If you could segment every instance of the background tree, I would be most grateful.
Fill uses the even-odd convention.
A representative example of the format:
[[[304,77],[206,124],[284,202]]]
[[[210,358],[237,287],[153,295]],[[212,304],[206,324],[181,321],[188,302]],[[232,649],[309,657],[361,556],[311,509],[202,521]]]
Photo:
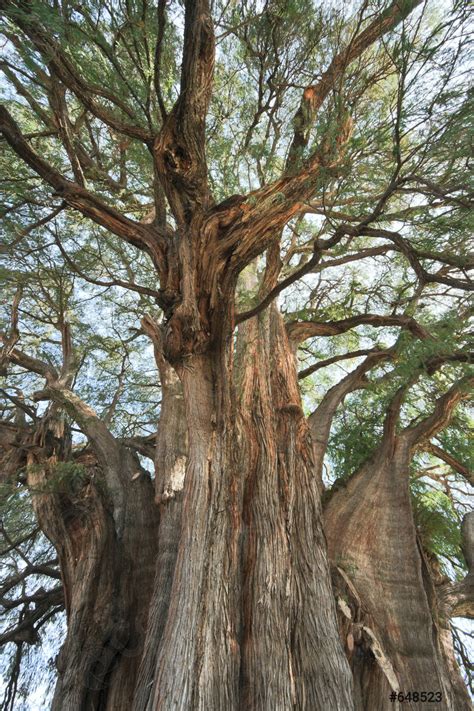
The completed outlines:
[[[0,115],[5,149],[4,213],[7,295],[2,357],[6,378],[5,397],[15,408],[6,418],[8,474],[28,491],[39,525],[57,550],[68,626],[52,708],[149,709],[386,708],[391,690],[428,689],[436,677],[443,696],[438,708],[469,708],[448,638],[448,618],[457,611],[470,616],[471,579],[438,581],[432,563],[444,546],[423,527],[424,491],[413,474],[414,508],[410,505],[409,469],[435,455],[466,477],[466,460],[439,440],[458,401],[465,399],[471,355],[466,335],[469,290],[468,217],[472,201],[467,164],[471,95],[466,86],[467,5],[457,2],[449,9],[409,2],[341,9],[309,3],[178,3],[84,4],[7,1],[4,8],[6,107]],[[408,601],[419,614],[410,631],[421,641],[431,619],[435,636],[418,655],[398,643],[389,630],[405,630],[403,595],[366,562],[375,557],[386,564],[396,558],[407,575],[418,566]],[[338,628],[321,512],[322,471],[334,417],[328,464],[350,482],[325,498],[329,556],[354,598]],[[341,567],[339,559],[352,555],[356,539],[338,535],[342,519],[351,531],[372,501],[380,528],[377,550],[357,547],[357,571]],[[390,536],[391,497],[399,499],[409,536]],[[149,477],[137,456],[155,458],[154,497]],[[380,587],[387,593],[384,612],[371,603]],[[377,663],[354,662],[354,650]],[[470,569],[469,535],[464,535],[465,558]],[[453,555],[461,565],[460,534]],[[17,410],[27,419],[18,431]],[[338,609],[342,595],[336,574]]]

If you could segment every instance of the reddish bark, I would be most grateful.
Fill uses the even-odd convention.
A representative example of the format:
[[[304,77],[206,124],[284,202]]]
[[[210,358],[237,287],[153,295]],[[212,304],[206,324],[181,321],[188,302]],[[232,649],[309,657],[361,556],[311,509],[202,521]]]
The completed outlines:
[[[298,163],[316,113],[349,64],[406,17],[420,2],[395,3],[371,22],[331,63],[319,83],[306,89],[295,123],[295,139],[284,176],[252,193],[213,204],[206,162],[205,119],[211,96],[214,56],[214,31],[208,0],[186,0],[182,68],[179,97],[168,115],[161,104],[163,123],[158,133],[141,128],[126,103],[106,88],[89,85],[53,36],[49,37],[27,7],[19,13],[7,2],[10,17],[44,60],[53,81],[65,86],[86,111],[117,132],[146,144],[153,156],[157,212],[168,202],[176,229],[168,228],[164,214],[145,224],[133,221],[83,186],[83,167],[68,147],[67,124],[60,125],[65,152],[71,154],[76,181],[65,178],[34,150],[6,109],[0,112],[0,129],[15,154],[63,198],[64,203],[152,257],[160,284],[157,300],[165,317],[160,331],[146,318],[143,325],[154,341],[164,393],[156,460],[156,498],[161,514],[159,533],[150,482],[144,474],[135,477],[136,462],[51,368],[12,349],[10,360],[45,377],[48,385],[41,396],[69,412],[89,439],[102,489],[89,476],[78,501],[42,492],[34,495],[39,522],[59,552],[69,621],[54,709],[119,709],[132,707],[137,711],[219,711],[293,709],[349,711],[354,706],[349,669],[338,638],[321,516],[317,477],[333,413],[354,382],[332,392],[312,424],[316,437],[315,450],[301,406],[294,355],[276,308],[243,325],[240,337],[246,349],[238,364],[239,392],[233,391],[233,344],[235,288],[239,274],[257,256],[278,244],[281,229],[320,188],[321,173],[337,170],[353,126],[349,115],[341,116],[335,141],[326,135],[302,166]],[[405,440],[394,448],[382,450],[384,467],[367,465],[349,484],[351,497],[334,497],[327,514],[331,553],[354,546],[362,569],[353,587],[364,591],[364,603],[402,683],[434,684],[450,694],[437,642],[431,636],[431,621],[410,514],[405,462],[410,446]],[[384,708],[387,672],[373,674],[365,663],[356,671],[357,703],[366,698],[374,711]],[[302,335],[342,332],[358,322],[383,325],[376,314],[361,320],[295,328]],[[52,449],[29,474],[31,487],[45,482],[57,454]],[[402,620],[407,590],[409,597],[415,634]],[[139,672],[137,666],[143,643],[140,632],[148,615],[147,635]],[[380,605],[381,589],[390,584],[390,607]],[[160,2],[158,43],[162,40],[165,6]],[[405,526],[394,516],[393,500],[398,501]],[[394,569],[404,582],[401,590],[393,580]],[[55,109],[61,119],[61,95],[57,93]],[[403,323],[419,334],[419,327],[408,318]],[[367,496],[373,496],[374,511],[366,511]],[[352,634],[349,649],[359,648]],[[330,244],[340,241],[344,228]]]
[[[322,529],[320,501],[309,428],[302,410],[294,355],[278,310],[273,305],[268,312],[247,322],[239,328],[239,394],[241,468],[245,472],[243,562],[242,676],[243,682],[242,709],[324,708],[352,709],[352,690],[347,668],[334,633],[334,610]]]

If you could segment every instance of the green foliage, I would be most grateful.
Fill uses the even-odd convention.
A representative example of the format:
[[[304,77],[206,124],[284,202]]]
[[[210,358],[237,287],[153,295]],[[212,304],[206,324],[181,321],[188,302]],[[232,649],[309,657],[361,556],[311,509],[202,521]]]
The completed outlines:
[[[458,407],[456,413],[447,427],[437,434],[436,438],[441,448],[460,462],[464,464],[469,471],[474,471],[474,450],[473,443],[474,423],[472,413],[468,405]]]
[[[0,519],[3,525],[8,532],[11,538],[15,538],[29,530],[33,530],[37,524],[31,504],[31,498],[28,491],[25,488],[10,480],[0,482]]]
[[[66,494],[70,496],[77,495],[81,490],[88,479],[88,475],[84,466],[72,461],[58,462],[48,468],[48,475],[46,480],[37,493]]]
[[[345,480],[360,468],[360,466],[370,458],[379,442],[381,434],[381,419],[384,403],[374,399],[369,403],[358,397],[358,402],[349,413],[347,409],[337,417],[328,445],[328,458],[335,478]],[[363,417],[357,417],[357,411],[365,413]]]
[[[460,518],[453,506],[451,499],[442,491],[433,489],[425,482],[416,479],[412,484],[412,503],[416,525],[424,548],[439,557],[446,572],[450,569],[446,567],[446,558],[450,561],[454,560],[458,565],[465,567],[463,556],[461,551],[460,524]]]

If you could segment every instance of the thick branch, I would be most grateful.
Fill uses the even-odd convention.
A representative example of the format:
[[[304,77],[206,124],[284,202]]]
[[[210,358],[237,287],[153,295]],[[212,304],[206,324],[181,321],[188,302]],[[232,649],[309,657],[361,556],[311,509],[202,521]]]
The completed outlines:
[[[457,381],[444,395],[437,399],[433,412],[427,417],[417,424],[404,429],[402,433],[406,438],[411,447],[429,438],[448,425],[453,409],[458,405],[460,401],[469,397],[471,388],[474,383],[474,376],[466,376]]]
[[[462,581],[448,585],[442,592],[441,597],[444,609],[449,617],[464,617],[474,619],[474,572],[467,575]]]
[[[384,360],[388,359],[392,355],[393,349],[381,351],[375,351],[368,356],[357,368],[346,376],[328,391],[317,408],[309,417],[309,423],[313,437],[313,441],[317,444],[326,446],[333,417],[338,407],[347,395],[351,392],[365,386],[365,374],[372,368]]]
[[[8,351],[7,357],[9,361],[29,371],[45,377],[48,382],[50,382],[58,379],[59,375],[56,369],[52,365],[30,356],[15,348]],[[3,334],[0,334],[0,341],[4,343],[8,340]]]
[[[144,436],[127,437],[119,439],[119,442],[125,446],[134,450],[143,456],[153,461],[154,461],[156,452],[156,443],[157,435],[153,433],[152,435]]]
[[[15,153],[23,160],[59,194],[70,207],[78,210],[98,224],[121,237],[134,246],[146,251],[155,259],[158,251],[157,234],[152,232],[149,228],[126,217],[102,201],[98,197],[81,186],[67,179],[41,157],[34,150],[25,139],[15,121],[3,105],[0,109],[0,130]]]
[[[54,367],[38,359],[32,357],[17,349],[12,349],[8,355],[8,360],[31,372],[35,372],[46,379],[47,385],[45,389],[34,394],[34,400],[52,400],[64,408],[78,424],[91,442],[105,464],[111,464],[112,460],[117,454],[118,450],[116,441],[106,426],[92,409],[67,387],[67,382],[70,374],[66,372],[63,380],[60,375]]]
[[[337,321],[329,322],[291,322],[287,324],[287,330],[290,340],[296,343],[299,343],[308,338],[316,336],[331,336],[340,334],[360,325],[369,325],[375,327],[388,327],[397,326],[408,329],[415,337],[424,339],[429,337],[429,333],[412,318],[405,316],[383,316],[376,314],[362,314]]]
[[[33,398],[37,401],[46,399],[52,400],[62,407],[77,423],[92,444],[103,464],[110,468],[118,454],[117,442],[106,426],[93,409],[74,393],[56,381],[51,383],[43,390],[35,393]]]
[[[474,512],[471,511],[464,516],[461,525],[461,532],[462,548],[468,569],[470,573],[474,574]]]
[[[186,0],[183,56],[180,92],[178,99],[155,142],[154,149],[158,173],[174,215],[179,224],[187,223],[198,206],[205,208],[210,202],[205,151],[205,130],[207,110],[211,96],[214,62],[214,30],[208,0]]]
[[[211,95],[214,65],[215,44],[213,23],[208,0],[185,0],[185,16],[184,43],[180,93],[175,109],[177,120],[182,122],[179,130],[185,138],[186,143],[191,143],[199,155],[203,156],[204,146],[205,120]]]
[[[395,440],[396,430],[399,419],[400,411],[407,392],[412,385],[418,380],[420,373],[416,372],[409,380],[409,381],[398,388],[388,405],[383,425],[383,434],[379,449],[380,450],[392,449]]]

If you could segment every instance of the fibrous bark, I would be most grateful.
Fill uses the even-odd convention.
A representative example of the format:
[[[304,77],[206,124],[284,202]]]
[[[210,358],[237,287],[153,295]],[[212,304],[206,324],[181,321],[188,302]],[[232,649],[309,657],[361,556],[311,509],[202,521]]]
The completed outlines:
[[[182,68],[178,99],[168,113],[160,93],[160,57],[167,3],[160,2],[154,78],[163,121],[158,131],[151,120],[145,130],[125,101],[108,88],[88,83],[56,36],[46,31],[28,3],[6,2],[8,17],[42,58],[49,85],[55,83],[51,105],[75,179],[71,181],[35,150],[6,109],[0,109],[0,129],[13,152],[73,209],[151,257],[160,284],[155,296],[164,316],[160,327],[146,317],[142,326],[154,341],[163,394],[156,457],[156,491],[131,454],[49,366],[15,352],[14,341],[8,345],[8,359],[45,377],[48,384],[42,396],[70,414],[89,440],[93,459],[78,493],[44,491],[59,456],[54,440],[58,419],[46,423],[28,474],[39,522],[59,552],[68,616],[68,635],[60,660],[54,709],[131,709],[135,711],[351,710],[354,705],[351,675],[338,638],[321,517],[319,477],[332,416],[346,394],[359,385],[370,359],[327,394],[311,423],[314,442],[302,410],[293,350],[276,308],[262,309],[288,282],[275,283],[258,307],[242,315],[236,378],[233,371],[234,303],[238,275],[254,258],[278,246],[283,227],[319,192],[323,193],[340,167],[354,123],[345,110],[305,157],[313,125],[326,97],[337,90],[348,66],[409,15],[420,1],[394,2],[354,35],[348,45],[335,55],[318,83],[307,86],[293,124],[294,134],[285,171],[278,179],[244,196],[236,195],[216,205],[211,193],[206,154],[206,115],[211,98],[214,62],[214,29],[209,0],[185,0]],[[352,627],[347,637],[359,708],[382,709],[389,703],[387,692],[399,683],[407,690],[437,683],[450,705],[455,694],[446,678],[416,540],[408,494],[408,436],[398,441],[391,432],[376,463],[367,464],[329,504],[327,522],[332,557],[354,551],[356,574],[340,574],[364,617],[356,631],[351,611],[343,608]],[[64,98],[68,90],[82,109],[116,132],[145,144],[153,161],[155,216],[151,221],[137,222],[85,186],[84,162],[73,150]],[[360,226],[341,226],[331,240],[314,245],[313,264],[345,235],[383,237],[397,245],[421,279],[454,285],[453,280],[425,273],[400,235],[371,229],[365,217]],[[294,324],[288,334],[301,337],[342,332],[358,324],[403,325],[419,336],[421,328],[410,319],[367,314],[328,324]],[[393,180],[369,219],[375,221],[394,187]],[[166,224],[166,203],[171,208],[173,228]],[[413,627],[403,618],[407,604]],[[354,649],[370,650],[355,660]]]
[[[352,709],[351,682],[341,648],[334,634],[335,613],[326,557],[317,477],[309,428],[301,406],[294,353],[285,331],[282,317],[274,304],[266,313],[252,319],[239,328],[239,411],[241,466],[245,479],[243,508],[242,675],[243,685],[241,703],[244,709]]]
[[[44,419],[35,439],[36,448],[29,458],[27,482],[33,496],[32,501],[40,526],[58,552],[67,618],[67,637],[57,659],[58,677],[52,707],[55,711],[84,708],[113,710],[130,708],[145,635],[147,611],[151,594],[156,547],[157,513],[152,500],[152,484],[135,455],[121,445],[109,450],[108,467],[112,468],[122,487],[123,505],[119,518],[115,516],[114,503],[108,492],[103,470],[104,465],[93,451],[89,450],[74,459],[75,475],[65,484],[56,481],[57,466],[69,459],[67,439],[63,420],[57,413]]]
[[[441,692],[442,700],[434,707],[451,711],[472,708],[460,676],[449,641],[448,620],[439,616],[439,603],[428,566],[419,545],[411,504],[409,485],[409,468],[412,450],[421,437],[427,436],[444,425],[448,414],[461,397],[462,387],[456,386],[439,400],[432,415],[414,427],[396,434],[395,425],[401,402],[401,393],[397,394],[387,417],[381,444],[370,460],[331,496],[325,508],[325,528],[330,559],[335,569],[334,577],[343,639],[354,676],[356,710],[377,711],[395,707],[388,696],[393,692]],[[433,703],[411,702],[403,703],[403,708],[424,709],[433,708]]]

